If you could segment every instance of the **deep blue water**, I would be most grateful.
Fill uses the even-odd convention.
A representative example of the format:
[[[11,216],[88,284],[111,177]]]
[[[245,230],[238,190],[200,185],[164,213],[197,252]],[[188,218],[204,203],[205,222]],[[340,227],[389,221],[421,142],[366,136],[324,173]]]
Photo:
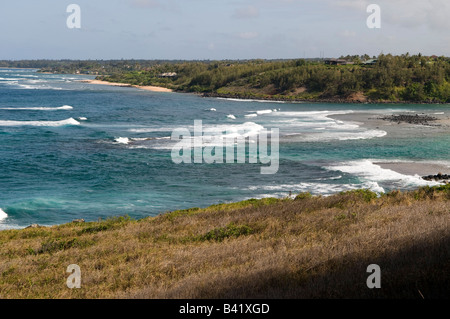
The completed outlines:
[[[0,70],[0,229],[26,226],[33,223],[48,225],[64,223],[81,217],[89,221],[111,216],[126,215],[136,218],[156,215],[170,210],[194,207],[204,207],[212,204],[271,196],[286,196],[291,192],[309,191],[315,194],[326,194],[362,187],[370,188],[376,191],[387,191],[394,188],[407,189],[426,183],[417,177],[403,175],[382,169],[373,163],[377,161],[420,161],[449,164],[450,133],[439,133],[420,138],[420,131],[404,136],[389,135],[381,129],[366,127],[362,124],[334,119],[333,115],[346,113],[350,114],[369,113],[373,116],[406,112],[450,114],[450,105],[425,106],[421,105],[379,105],[274,103],[203,98],[189,94],[149,92],[136,89],[87,84],[78,81],[92,77],[85,76],[40,74],[32,70]],[[174,143],[169,138],[175,128],[182,127],[193,130],[194,120],[202,120],[206,130],[222,133],[226,130],[250,135],[263,129],[280,128],[280,164],[278,172],[272,175],[260,175],[261,163],[201,164],[174,164],[170,154]]]

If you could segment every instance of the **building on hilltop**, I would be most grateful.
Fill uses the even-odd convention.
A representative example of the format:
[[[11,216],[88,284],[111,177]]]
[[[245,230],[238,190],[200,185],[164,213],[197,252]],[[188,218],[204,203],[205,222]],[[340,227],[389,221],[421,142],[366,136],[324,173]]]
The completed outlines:
[[[328,65],[350,65],[354,64],[354,62],[350,62],[346,60],[342,59],[338,59],[333,58],[329,59],[324,60],[324,63]]]
[[[166,72],[168,73],[163,73],[158,76],[161,77],[167,77],[165,78],[170,77],[176,77],[177,75],[177,73],[175,72]]]
[[[362,63],[362,64],[367,65],[374,65],[376,64],[378,60],[376,59],[369,59],[371,60],[367,60],[363,62]]]

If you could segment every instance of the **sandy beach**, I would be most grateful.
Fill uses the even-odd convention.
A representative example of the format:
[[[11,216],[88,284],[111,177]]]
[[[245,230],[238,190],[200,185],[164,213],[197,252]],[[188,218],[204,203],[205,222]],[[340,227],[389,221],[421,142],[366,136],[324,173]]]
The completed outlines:
[[[380,118],[386,115],[379,113],[371,112],[368,109],[367,112],[358,111],[358,112],[339,115],[330,115],[331,118],[345,121],[354,122],[365,128],[372,129],[380,129],[386,131],[388,135],[399,137],[409,137],[413,132],[413,135],[422,136],[432,135],[441,133],[446,134],[450,134],[450,113],[436,114],[431,113],[427,115],[437,118],[437,120],[426,125],[411,124],[403,122],[400,123],[387,121]]]
[[[329,116],[332,118],[356,123],[362,127],[369,129],[380,130],[387,132],[387,137],[407,138],[413,136],[417,136],[418,138],[430,136],[438,136],[443,134],[450,135],[450,114],[446,113],[442,114],[426,114],[437,118],[435,122],[430,122],[430,125],[423,125],[393,122],[379,119],[385,115],[373,113],[369,110],[366,112],[362,112],[347,114]],[[379,166],[384,169],[389,169],[404,175],[420,175],[418,176],[434,175],[440,173],[446,174],[450,173],[450,157],[448,162],[436,161],[419,162],[417,161],[384,161],[374,162],[374,164]]]
[[[414,176],[416,174],[420,176],[435,175],[439,173],[446,173],[450,172],[450,166],[443,163],[423,162],[408,162],[375,162],[374,164],[378,165],[384,169],[389,169],[398,173],[406,175],[410,175]]]
[[[81,82],[85,83],[101,85],[105,85],[123,87],[132,87],[144,90],[156,92],[173,92],[173,90],[171,89],[155,86],[141,86],[133,85],[125,83],[118,83],[105,81],[97,80],[82,80]]]

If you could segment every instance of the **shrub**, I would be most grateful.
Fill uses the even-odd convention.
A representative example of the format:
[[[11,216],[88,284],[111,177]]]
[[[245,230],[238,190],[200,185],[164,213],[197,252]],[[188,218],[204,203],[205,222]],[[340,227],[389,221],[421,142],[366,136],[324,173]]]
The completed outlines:
[[[299,200],[312,198],[312,194],[308,192],[301,192],[303,193],[299,193],[295,198],[295,200]]]
[[[234,223],[230,223],[225,227],[217,228],[212,230],[205,234],[198,237],[198,240],[203,241],[222,241],[226,238],[233,237],[238,237],[244,235],[249,235],[253,233],[253,229],[246,225],[235,225]]]
[[[374,192],[368,189],[357,189],[355,190],[347,191],[339,193],[342,195],[354,195],[358,198],[360,198],[362,199],[366,202],[370,202],[372,199],[376,199],[378,197],[377,193]]]

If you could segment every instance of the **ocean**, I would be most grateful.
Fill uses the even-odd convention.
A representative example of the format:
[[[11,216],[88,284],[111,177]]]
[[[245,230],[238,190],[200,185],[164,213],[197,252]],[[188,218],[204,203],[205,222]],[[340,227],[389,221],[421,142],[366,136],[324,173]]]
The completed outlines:
[[[405,134],[392,134],[380,127],[369,127],[363,122],[342,118],[365,114],[370,117],[404,113],[423,113],[450,117],[450,105],[444,105],[285,103],[251,100],[204,98],[192,94],[151,92],[138,89],[88,84],[79,81],[93,78],[92,76],[78,75],[41,74],[29,69],[0,69],[0,229],[21,228],[31,224],[50,225],[66,223],[79,218],[89,221],[125,215],[138,219],[174,210],[265,197],[283,197],[302,192],[323,195],[360,188],[368,188],[377,192],[386,192],[395,189],[406,190],[437,183],[422,180],[419,175],[406,175],[381,167],[377,162],[438,164],[450,167],[450,132],[423,133],[423,129],[411,129]],[[276,174],[261,175],[262,163],[174,163],[171,156],[174,143],[170,136],[177,127],[192,130],[195,120],[202,120],[204,130],[221,134],[231,132],[252,137],[265,129],[278,128],[280,137],[279,150],[279,168]]]

